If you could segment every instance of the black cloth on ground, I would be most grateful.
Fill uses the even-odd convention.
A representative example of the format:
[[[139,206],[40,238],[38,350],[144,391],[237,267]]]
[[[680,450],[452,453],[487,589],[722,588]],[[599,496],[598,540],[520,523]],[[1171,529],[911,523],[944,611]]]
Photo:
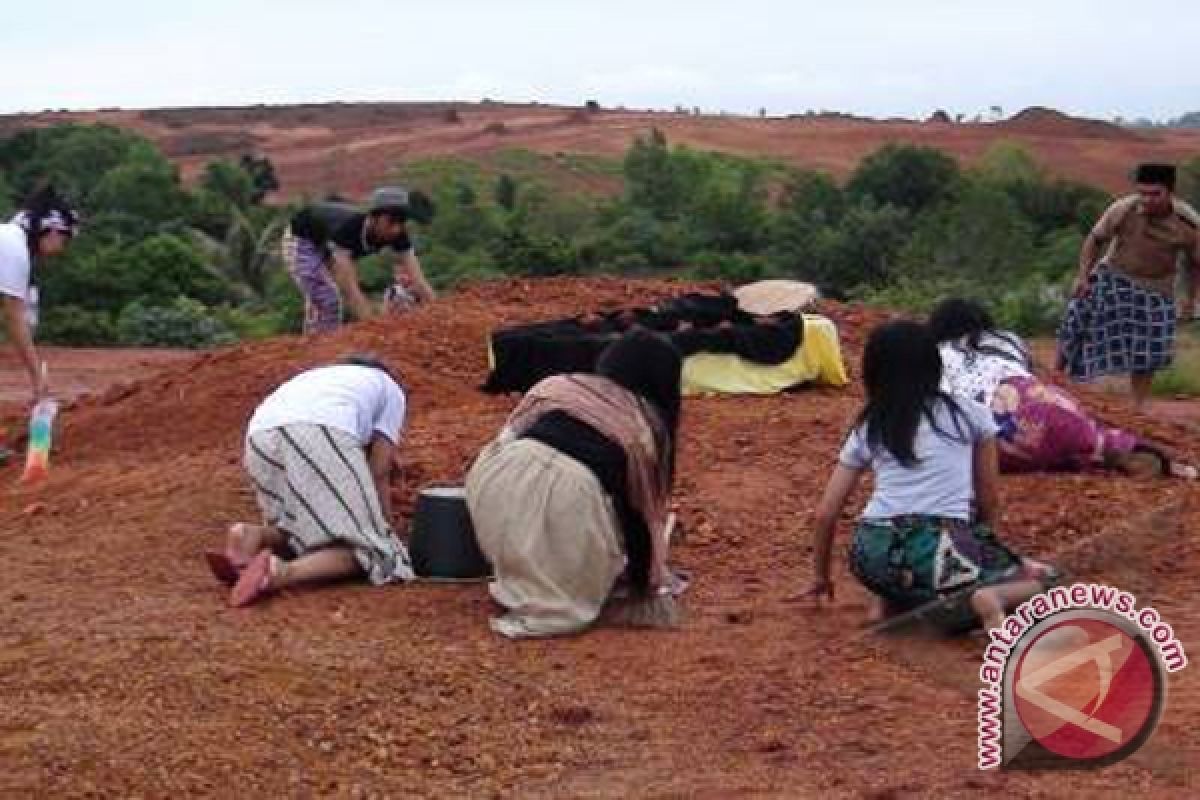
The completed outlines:
[[[661,332],[668,337],[684,357],[701,353],[733,354],[756,363],[774,365],[789,360],[802,343],[803,328],[800,314],[786,312],[764,317],[755,317],[739,310],[732,295],[688,294],[667,302],[656,308],[626,309],[518,326],[493,332],[491,339],[494,367],[482,389],[489,392],[525,391],[547,376],[575,372],[591,372],[600,353],[623,332],[636,325]]]
[[[594,428],[562,411],[553,411],[540,416],[520,437],[534,439],[579,462],[589,469],[612,500],[624,542],[624,549],[630,563],[628,571],[631,577],[639,574],[648,575],[649,566],[650,534],[644,517],[633,508],[628,499],[626,455],[621,448]]]

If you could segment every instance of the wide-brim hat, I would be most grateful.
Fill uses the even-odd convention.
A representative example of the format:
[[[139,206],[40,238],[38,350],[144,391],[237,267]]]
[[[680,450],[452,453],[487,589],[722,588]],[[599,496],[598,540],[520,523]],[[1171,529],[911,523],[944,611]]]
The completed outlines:
[[[814,303],[819,298],[819,292],[812,284],[789,280],[769,279],[741,286],[733,291],[740,309],[748,313],[760,315],[768,315],[783,312],[798,312]]]

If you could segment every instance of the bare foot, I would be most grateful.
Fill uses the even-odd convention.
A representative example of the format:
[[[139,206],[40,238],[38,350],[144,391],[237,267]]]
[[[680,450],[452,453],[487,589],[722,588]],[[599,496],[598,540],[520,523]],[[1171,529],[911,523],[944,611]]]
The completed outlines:
[[[891,615],[889,606],[885,600],[876,596],[871,596],[868,601],[867,614],[867,621],[872,624],[883,622]]]
[[[248,563],[263,547],[262,526],[241,522],[230,525],[227,535],[227,552],[238,565]]]
[[[1172,461],[1169,467],[1169,471],[1172,477],[1188,480],[1196,480],[1200,473],[1195,466],[1176,461]]]

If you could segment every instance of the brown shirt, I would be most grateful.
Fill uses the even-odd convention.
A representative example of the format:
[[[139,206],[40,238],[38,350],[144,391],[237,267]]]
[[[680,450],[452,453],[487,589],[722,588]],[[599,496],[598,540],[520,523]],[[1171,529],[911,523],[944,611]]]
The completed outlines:
[[[1139,284],[1173,298],[1177,267],[1180,257],[1190,262],[1190,269],[1200,268],[1200,215],[1185,202],[1172,198],[1172,210],[1165,215],[1152,216],[1145,213],[1139,196],[1135,194],[1120,198],[1108,208],[1093,228],[1092,235],[1099,241],[1111,241],[1101,261],[1114,270],[1123,273]]]

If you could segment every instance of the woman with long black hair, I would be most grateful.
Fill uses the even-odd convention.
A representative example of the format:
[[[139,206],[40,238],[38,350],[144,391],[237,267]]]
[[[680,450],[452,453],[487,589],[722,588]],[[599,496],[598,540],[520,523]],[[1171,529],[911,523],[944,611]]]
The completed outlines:
[[[965,632],[981,622],[988,628],[1000,626],[1007,611],[1036,593],[1057,575],[1051,568],[1012,553],[992,532],[999,519],[997,484],[996,427],[989,411],[973,401],[955,398],[939,389],[943,364],[930,329],[915,322],[895,321],[874,329],[862,355],[866,401],[854,428],[850,431],[816,513],[816,581],[807,594],[816,598],[833,595],[830,565],[832,539],[841,510],[867,468],[875,473],[875,489],[854,531],[850,554],[850,569],[873,594],[872,617],[877,620],[888,614],[932,604],[928,618],[947,633]]]
[[[18,213],[7,223],[0,224],[0,298],[8,337],[29,377],[34,402],[49,394],[49,389],[46,371],[42,365],[33,342],[31,311],[32,299],[31,275],[34,267],[44,259],[62,253],[78,230],[79,214],[51,188],[45,188],[35,193]]]
[[[983,305],[965,298],[947,298],[930,315],[929,325],[938,343],[943,363],[942,387],[954,395],[974,400],[991,409],[999,429],[997,436],[1000,469],[1004,472],[1071,471],[1095,466],[1110,467],[1131,473],[1146,463],[1159,474],[1185,478],[1196,478],[1195,468],[1173,458],[1164,448],[1126,430],[1105,425],[1088,414],[1076,398],[1060,387],[1042,381],[1033,371],[1033,360],[1023,341],[1013,332],[1001,330]]]
[[[682,362],[679,352],[663,336],[639,328],[623,335],[601,354],[594,373],[551,376],[532,387],[509,418],[499,436],[482,451],[466,478],[467,502],[480,546],[495,571],[490,593],[508,612],[492,621],[493,629],[509,637],[547,636],[581,631],[596,620],[622,575],[627,579],[633,603],[654,611],[629,617],[653,625],[674,622],[673,577],[666,564],[668,500],[674,476]]]

